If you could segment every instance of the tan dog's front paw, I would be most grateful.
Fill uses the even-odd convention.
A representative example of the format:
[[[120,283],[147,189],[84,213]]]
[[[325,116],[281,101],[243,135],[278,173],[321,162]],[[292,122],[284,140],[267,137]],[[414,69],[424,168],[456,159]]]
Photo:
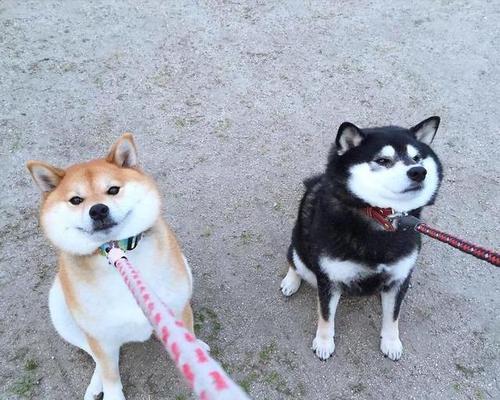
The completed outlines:
[[[123,390],[115,391],[113,389],[112,393],[108,393],[110,392],[105,390],[104,393],[104,400],[108,399],[111,400],[126,400],[126,399],[122,391]]]
[[[101,379],[97,370],[95,370],[90,383],[88,387],[84,396],[84,400],[97,400],[102,399],[103,391],[103,387]]]
[[[210,352],[210,346],[206,343],[203,341],[199,339],[197,339],[197,344],[203,349],[208,352]]]
[[[84,400],[101,400],[103,399],[103,395],[102,391],[97,393],[87,390],[84,397]]]

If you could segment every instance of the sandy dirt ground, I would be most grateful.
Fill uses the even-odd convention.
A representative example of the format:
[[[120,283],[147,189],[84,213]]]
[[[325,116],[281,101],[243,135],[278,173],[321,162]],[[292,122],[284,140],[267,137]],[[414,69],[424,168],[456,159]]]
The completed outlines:
[[[443,117],[434,147],[445,165],[445,177],[438,203],[424,214],[428,222],[469,239],[498,248],[499,162],[500,3],[491,0],[351,1],[312,2],[287,1],[4,1],[0,1],[0,140],[2,193],[0,200],[0,399],[82,399],[94,367],[89,357],[63,341],[51,327],[46,298],[55,273],[55,251],[42,236],[37,220],[39,196],[24,166],[27,159],[42,159],[60,166],[102,155],[123,131],[135,132],[143,167],[157,179],[165,201],[164,214],[180,238],[194,273],[196,322],[200,337],[207,341],[226,369],[255,399],[499,399],[500,295],[500,270],[431,240],[425,243],[402,314],[401,335],[406,352],[396,364],[379,353],[380,302],[378,298],[342,299],[337,316],[336,354],[326,362],[320,362],[309,349],[315,332],[316,306],[314,291],[305,285],[289,300],[278,291],[286,266],[285,255],[305,177],[322,170],[338,125],[346,119],[363,126],[390,124],[412,125],[433,114]],[[127,400],[192,398],[156,341],[123,347],[121,369]]]

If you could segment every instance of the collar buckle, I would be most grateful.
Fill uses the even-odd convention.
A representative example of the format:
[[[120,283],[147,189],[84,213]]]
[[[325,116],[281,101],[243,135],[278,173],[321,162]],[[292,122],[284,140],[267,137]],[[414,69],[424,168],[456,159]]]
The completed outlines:
[[[369,206],[364,208],[363,210],[366,215],[378,223],[383,227],[385,231],[393,232],[396,231],[396,227],[394,221],[396,217],[392,217],[398,214],[391,208],[385,208],[373,207]]]
[[[125,252],[128,251],[134,250],[137,246],[140,240],[142,239],[143,233],[139,233],[138,235],[134,236],[124,239],[107,242],[99,246],[98,250],[101,255],[106,256],[112,248],[118,248]]]

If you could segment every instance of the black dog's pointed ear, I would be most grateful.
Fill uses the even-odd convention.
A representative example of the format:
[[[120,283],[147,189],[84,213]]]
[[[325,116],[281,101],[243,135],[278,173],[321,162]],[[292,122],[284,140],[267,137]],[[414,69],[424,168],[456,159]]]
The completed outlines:
[[[349,122],[343,122],[340,126],[336,137],[335,144],[337,148],[337,153],[340,155],[344,154],[347,151],[357,146],[362,142],[365,137],[365,135],[358,127],[353,124]]]
[[[410,129],[410,133],[418,140],[428,145],[430,145],[434,139],[435,136],[440,123],[440,117],[436,116],[431,117],[426,119]]]

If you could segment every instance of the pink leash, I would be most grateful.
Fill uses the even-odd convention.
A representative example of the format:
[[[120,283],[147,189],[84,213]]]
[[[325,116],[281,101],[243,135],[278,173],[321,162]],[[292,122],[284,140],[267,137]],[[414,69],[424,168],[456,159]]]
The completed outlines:
[[[125,253],[120,249],[113,246],[106,249],[108,261],[115,266],[134,297],[137,303],[153,327],[162,344],[181,372],[191,388],[196,394],[200,400],[249,400],[249,398],[238,385],[232,381],[217,362],[211,358],[205,349],[201,347],[195,336],[186,329],[183,322],[176,319],[173,313],[144,282],[139,273],[127,259]]]

